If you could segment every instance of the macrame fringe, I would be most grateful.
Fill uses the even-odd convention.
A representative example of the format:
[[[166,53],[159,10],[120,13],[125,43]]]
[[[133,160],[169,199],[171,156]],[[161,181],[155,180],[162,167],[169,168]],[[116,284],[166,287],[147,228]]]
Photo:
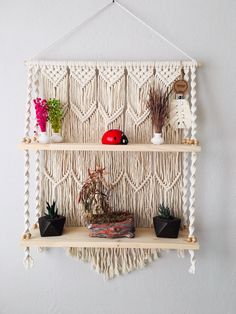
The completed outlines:
[[[123,274],[128,273],[134,270],[141,269],[157,259],[159,256],[159,250],[147,249],[124,249],[118,248],[114,249],[106,248],[70,248],[66,251],[69,255],[82,261],[91,263],[93,269],[100,273],[104,275],[105,279],[111,279],[115,277]]]

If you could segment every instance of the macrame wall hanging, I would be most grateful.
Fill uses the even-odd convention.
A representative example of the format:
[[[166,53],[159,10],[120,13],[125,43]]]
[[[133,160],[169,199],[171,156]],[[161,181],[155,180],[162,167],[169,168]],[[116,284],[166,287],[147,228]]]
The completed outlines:
[[[163,62],[78,62],[63,61],[61,62],[32,60],[27,62],[28,72],[28,86],[25,137],[30,137],[36,126],[31,131],[31,125],[35,118],[32,114],[32,100],[40,95],[46,98],[59,98],[63,106],[63,121],[62,134],[66,143],[99,143],[104,132],[109,129],[116,128],[124,130],[131,143],[149,143],[152,132],[150,117],[146,104],[150,86],[160,86],[170,90],[174,82],[181,77],[181,69],[184,69],[184,78],[190,86],[189,93],[186,98],[190,104],[191,116],[191,124],[189,129],[176,128],[166,123],[163,132],[166,144],[181,144],[184,137],[196,138],[196,76],[197,62],[177,47],[115,0],[115,4],[153,31],[160,37],[186,56],[191,61]],[[36,184],[35,199],[36,214],[33,223],[43,214],[46,201],[56,200],[59,208],[66,217],[66,225],[75,227],[83,225],[81,214],[78,208],[78,194],[87,175],[87,169],[93,168],[96,164],[106,168],[109,174],[109,179],[116,192],[112,198],[112,207],[118,210],[126,209],[134,214],[137,228],[152,228],[152,217],[156,215],[159,203],[164,203],[174,208],[176,216],[182,218],[182,228],[188,229],[189,249],[191,260],[190,273],[195,273],[195,258],[191,243],[196,241],[194,231],[196,152],[178,151],[173,152],[127,151],[100,151],[44,150],[38,149],[35,155]],[[94,269],[109,278],[141,268],[158,258],[160,251],[147,246],[146,248],[116,248],[72,247],[67,249],[68,254],[80,260],[91,263]],[[30,246],[40,246],[31,239],[27,240],[27,236],[31,231],[30,219],[29,186],[30,161],[29,150],[34,144],[24,144],[25,154],[25,233],[25,264],[26,268],[31,267],[33,262],[30,253]],[[110,4],[94,15],[101,14]],[[185,251],[178,251],[182,257]]]

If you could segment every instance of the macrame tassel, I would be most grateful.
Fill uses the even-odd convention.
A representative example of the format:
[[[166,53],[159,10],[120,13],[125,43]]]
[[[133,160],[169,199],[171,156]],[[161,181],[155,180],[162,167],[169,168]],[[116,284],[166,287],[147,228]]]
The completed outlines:
[[[192,120],[189,102],[188,101],[188,95],[185,95],[184,99],[174,99],[175,96],[173,94],[173,98],[170,102],[169,122],[171,126],[175,129],[184,129],[184,134],[191,126],[191,120]],[[188,76],[189,66],[185,65],[184,65],[184,71],[186,71],[184,79],[188,82]],[[179,66],[178,71],[180,71],[180,67]]]
[[[32,268],[34,264],[34,262],[31,256],[30,255],[30,251],[29,247],[25,247],[24,252],[25,250],[24,263],[23,261],[25,269],[28,270]]]
[[[169,121],[170,125],[175,129],[189,129],[191,125],[191,115],[189,103],[186,99],[174,99],[170,102],[170,106]]]
[[[174,93],[172,96],[170,93],[169,100],[170,107],[169,118],[169,123],[173,129],[189,129],[191,125],[191,114],[189,104],[187,99],[174,99]],[[182,64],[179,62],[173,62],[171,63],[165,62],[161,63],[157,63],[156,68],[156,75],[155,73],[156,80],[155,82],[158,89],[158,86],[161,90],[170,92],[173,82],[181,76],[181,70]],[[176,144],[176,141],[171,142]],[[185,68],[189,66],[185,65]]]
[[[179,258],[184,258],[185,256],[185,251],[183,250],[179,250],[178,249],[177,254]]]
[[[37,247],[37,253],[42,253],[46,251],[48,249],[45,247]]]
[[[190,257],[190,261],[191,265],[189,269],[189,273],[194,274],[195,274],[195,268],[196,260],[194,255],[194,253],[195,255],[194,250],[189,250]]]

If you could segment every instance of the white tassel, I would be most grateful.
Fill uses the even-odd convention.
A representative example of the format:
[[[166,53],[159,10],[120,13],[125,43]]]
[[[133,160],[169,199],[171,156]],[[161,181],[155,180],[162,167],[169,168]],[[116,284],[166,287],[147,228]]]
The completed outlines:
[[[184,258],[185,256],[185,251],[183,250],[178,250],[177,253],[179,258]]]
[[[194,254],[194,250],[189,250],[190,257],[190,261],[191,265],[189,269],[189,273],[194,274],[195,274],[195,268],[196,260]]]
[[[23,261],[25,269],[28,270],[32,268],[34,264],[34,262],[31,256],[30,255],[30,251],[29,247],[26,247],[25,250],[24,263]]]
[[[173,99],[170,104],[169,121],[170,125],[175,129],[189,129],[191,126],[191,120],[192,120],[190,108],[189,103],[186,99]]]

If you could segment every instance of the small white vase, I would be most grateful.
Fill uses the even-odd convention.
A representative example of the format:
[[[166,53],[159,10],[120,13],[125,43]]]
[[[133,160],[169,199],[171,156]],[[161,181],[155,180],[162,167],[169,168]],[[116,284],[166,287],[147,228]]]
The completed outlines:
[[[152,143],[158,145],[162,144],[164,143],[164,139],[162,138],[162,134],[160,133],[154,133],[154,136],[151,140]]]
[[[53,133],[53,135],[51,137],[51,142],[55,143],[59,143],[63,141],[63,137],[59,134],[61,133]]]
[[[50,139],[46,132],[40,132],[38,139],[39,143],[44,144],[46,144],[50,142]]]

